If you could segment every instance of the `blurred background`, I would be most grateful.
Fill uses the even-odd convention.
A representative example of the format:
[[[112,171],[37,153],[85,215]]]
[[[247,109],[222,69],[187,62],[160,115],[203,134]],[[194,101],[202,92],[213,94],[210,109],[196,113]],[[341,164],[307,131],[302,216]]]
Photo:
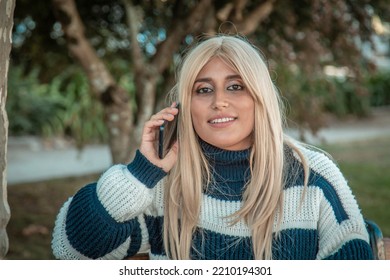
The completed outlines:
[[[147,1],[115,0],[64,0],[42,1],[15,0],[13,42],[8,80],[8,93],[6,107],[9,119],[8,182],[8,198],[11,209],[11,219],[7,227],[10,245],[7,259],[51,259],[50,239],[55,216],[66,199],[86,183],[97,179],[99,173],[114,163],[128,163],[139,144],[140,133],[145,120],[166,104],[166,94],[174,83],[175,67],[180,59],[180,54],[205,34],[223,33],[244,35],[261,49],[267,59],[272,76],[285,102],[289,130],[295,137],[318,145],[328,151],[338,161],[356,196],[364,216],[378,223],[385,235],[390,237],[390,215],[387,209],[390,201],[390,40],[390,5],[388,0],[301,0],[209,1],[151,0]]]

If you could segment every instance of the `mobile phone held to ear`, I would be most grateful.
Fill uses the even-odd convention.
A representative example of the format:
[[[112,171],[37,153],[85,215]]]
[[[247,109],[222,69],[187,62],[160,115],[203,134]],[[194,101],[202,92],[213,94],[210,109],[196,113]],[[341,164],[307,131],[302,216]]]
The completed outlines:
[[[179,113],[173,118],[175,119],[169,122],[165,120],[163,124],[159,127],[159,135],[158,150],[159,158],[162,159],[165,155],[166,151],[168,151],[177,139],[177,127],[178,117]],[[175,107],[179,109],[179,103],[177,103]]]
[[[165,122],[159,127],[159,139],[158,148],[159,158],[161,159],[163,158],[164,148],[163,146],[164,142],[164,132],[167,121],[163,121]]]

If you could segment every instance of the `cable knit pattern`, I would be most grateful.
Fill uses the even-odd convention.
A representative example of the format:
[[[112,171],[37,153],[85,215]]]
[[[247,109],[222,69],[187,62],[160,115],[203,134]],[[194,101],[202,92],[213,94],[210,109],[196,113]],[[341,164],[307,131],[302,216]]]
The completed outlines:
[[[60,259],[122,259],[142,251],[149,250],[150,259],[167,259],[163,246],[164,180],[165,172],[151,163],[138,151],[133,161],[128,165],[115,165],[105,172],[97,182],[87,185],[65,203],[58,214],[53,233],[52,247],[54,255]],[[372,255],[368,237],[363,218],[350,188],[336,165],[323,154],[303,147],[299,147],[307,159],[310,167],[309,187],[303,189],[303,168],[298,156],[287,148],[286,153],[290,159],[288,167],[289,177],[284,188],[283,216],[279,229],[275,217],[274,231],[279,230],[278,238],[273,239],[273,259],[371,259]],[[231,226],[227,217],[242,207],[242,193],[244,185],[250,178],[248,158],[251,150],[235,151],[225,151],[202,142],[202,148],[209,162],[212,173],[212,181],[203,194],[201,210],[198,227],[194,234],[191,255],[192,259],[253,259],[251,231],[243,221]]]

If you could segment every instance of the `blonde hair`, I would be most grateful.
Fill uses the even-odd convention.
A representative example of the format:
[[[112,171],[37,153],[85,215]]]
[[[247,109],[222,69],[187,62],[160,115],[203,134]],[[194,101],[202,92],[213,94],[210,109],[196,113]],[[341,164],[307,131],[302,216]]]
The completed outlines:
[[[254,255],[256,259],[272,259],[272,245],[275,216],[280,222],[282,209],[284,178],[284,147],[285,139],[283,131],[284,119],[280,97],[271,79],[266,62],[259,50],[242,37],[235,36],[217,35],[201,42],[186,54],[178,73],[178,82],[171,92],[170,99],[180,102],[181,106],[178,128],[179,155],[177,163],[170,172],[165,182],[164,244],[166,252],[171,259],[189,259],[193,235],[197,227],[201,206],[202,192],[210,181],[210,173],[206,159],[202,152],[196,133],[193,128],[190,108],[193,85],[198,74],[206,63],[212,58],[217,57],[221,58],[240,74],[246,87],[251,94],[255,103],[255,115],[253,135],[253,145],[250,155],[250,163],[251,179],[244,188],[242,208],[233,215],[233,224],[243,219],[251,229]],[[288,140],[288,145],[293,146]]]

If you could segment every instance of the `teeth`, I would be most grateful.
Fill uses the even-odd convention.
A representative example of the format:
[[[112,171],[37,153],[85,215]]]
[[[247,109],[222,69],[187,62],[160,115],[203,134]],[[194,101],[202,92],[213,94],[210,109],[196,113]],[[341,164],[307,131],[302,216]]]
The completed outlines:
[[[219,119],[215,119],[209,122],[212,123],[222,123],[232,121],[235,119],[233,118],[223,118]]]

